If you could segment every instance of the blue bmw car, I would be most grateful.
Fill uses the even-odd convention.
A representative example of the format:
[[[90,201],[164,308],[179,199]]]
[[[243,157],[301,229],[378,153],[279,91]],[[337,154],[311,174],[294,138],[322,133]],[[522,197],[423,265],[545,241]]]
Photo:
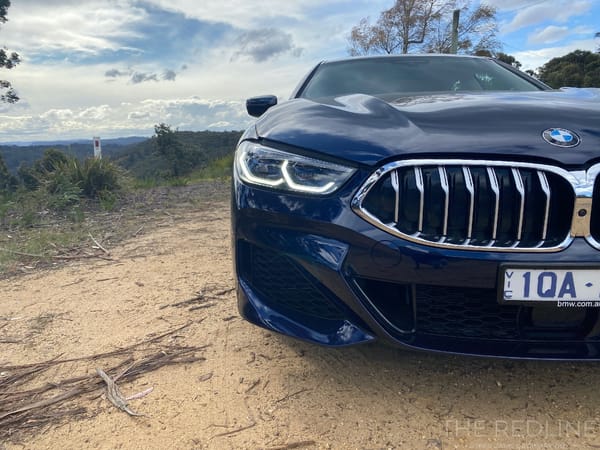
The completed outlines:
[[[290,100],[279,104],[273,95],[248,99],[247,112],[259,119],[243,134],[235,154],[232,203],[232,239],[239,311],[247,321],[290,336],[329,346],[343,346],[380,340],[409,349],[498,357],[553,359],[600,359],[600,204],[600,89],[554,89],[492,58],[446,55],[407,55],[355,58],[322,62],[312,69],[293,92]]]

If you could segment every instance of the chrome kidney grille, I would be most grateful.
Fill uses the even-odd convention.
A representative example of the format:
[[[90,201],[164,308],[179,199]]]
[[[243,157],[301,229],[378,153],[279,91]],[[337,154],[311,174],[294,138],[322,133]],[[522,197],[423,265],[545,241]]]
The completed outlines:
[[[571,233],[574,226],[574,213],[579,198],[592,197],[595,178],[600,169],[571,172],[556,167],[531,163],[465,160],[408,160],[388,164],[379,169],[367,180],[352,202],[354,211],[373,225],[393,235],[415,242],[438,247],[473,250],[516,251],[557,251],[566,247],[577,234]],[[594,247],[600,247],[589,233],[591,211],[587,211],[587,230],[581,237],[586,237]]]

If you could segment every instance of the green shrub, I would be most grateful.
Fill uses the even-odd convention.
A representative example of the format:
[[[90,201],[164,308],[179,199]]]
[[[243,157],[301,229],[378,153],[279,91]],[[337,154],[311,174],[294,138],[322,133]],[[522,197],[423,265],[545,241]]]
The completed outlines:
[[[81,182],[81,187],[83,195],[89,198],[100,198],[100,193],[117,192],[123,188],[122,182],[124,178],[123,170],[108,160],[104,159],[95,159],[91,158],[84,161],[80,169],[79,174]]]
[[[47,172],[41,182],[41,186],[50,194],[62,196],[69,198],[82,196],[89,198],[96,198],[100,199],[101,193],[113,192],[117,192],[123,188],[123,184],[125,177],[123,170],[108,160],[96,159],[91,158],[81,162],[74,158],[70,158],[65,162],[58,162],[53,172]]]
[[[33,190],[39,188],[42,183],[45,180],[61,166],[69,163],[71,157],[70,157],[56,149],[47,149],[42,158],[34,162],[33,166],[30,166],[22,164],[18,170],[18,175],[24,187],[28,190]]]

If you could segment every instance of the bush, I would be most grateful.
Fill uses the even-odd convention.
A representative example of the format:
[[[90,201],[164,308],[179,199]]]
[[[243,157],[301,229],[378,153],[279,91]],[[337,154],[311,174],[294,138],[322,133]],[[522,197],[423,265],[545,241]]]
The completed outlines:
[[[123,188],[123,183],[125,176],[124,171],[114,164],[107,160],[97,159],[90,158],[82,162],[74,158],[70,158],[65,162],[57,163],[54,170],[50,172],[46,172],[43,180],[41,180],[41,185],[48,193],[53,194],[75,195],[90,198],[100,198],[101,194],[108,192],[117,192]]]
[[[54,149],[47,149],[42,158],[34,162],[33,167],[22,164],[18,170],[18,174],[24,187],[28,190],[33,190],[39,187],[43,180],[47,179],[50,174],[56,171],[59,166],[69,163],[69,157],[58,150]]]
[[[60,199],[59,203],[70,204],[77,202],[80,196],[94,199],[101,199],[101,195],[106,196],[108,192],[113,193],[121,190],[126,179],[124,170],[108,160],[91,158],[81,161],[52,148],[45,152],[43,157],[31,166],[20,166],[19,175],[22,186],[28,191],[40,190]]]
[[[80,169],[80,173],[81,187],[83,195],[89,198],[100,198],[101,194],[109,192],[117,192],[123,188],[122,183],[124,179],[124,175],[123,170],[108,160],[104,159],[86,159]]]

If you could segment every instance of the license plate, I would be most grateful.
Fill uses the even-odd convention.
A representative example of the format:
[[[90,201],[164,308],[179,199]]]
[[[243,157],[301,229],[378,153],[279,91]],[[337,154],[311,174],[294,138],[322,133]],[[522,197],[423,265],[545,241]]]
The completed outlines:
[[[574,268],[515,268],[505,267],[501,279],[502,291],[500,297],[502,302],[544,302],[556,304],[560,306],[583,307],[600,307],[600,269]]]

